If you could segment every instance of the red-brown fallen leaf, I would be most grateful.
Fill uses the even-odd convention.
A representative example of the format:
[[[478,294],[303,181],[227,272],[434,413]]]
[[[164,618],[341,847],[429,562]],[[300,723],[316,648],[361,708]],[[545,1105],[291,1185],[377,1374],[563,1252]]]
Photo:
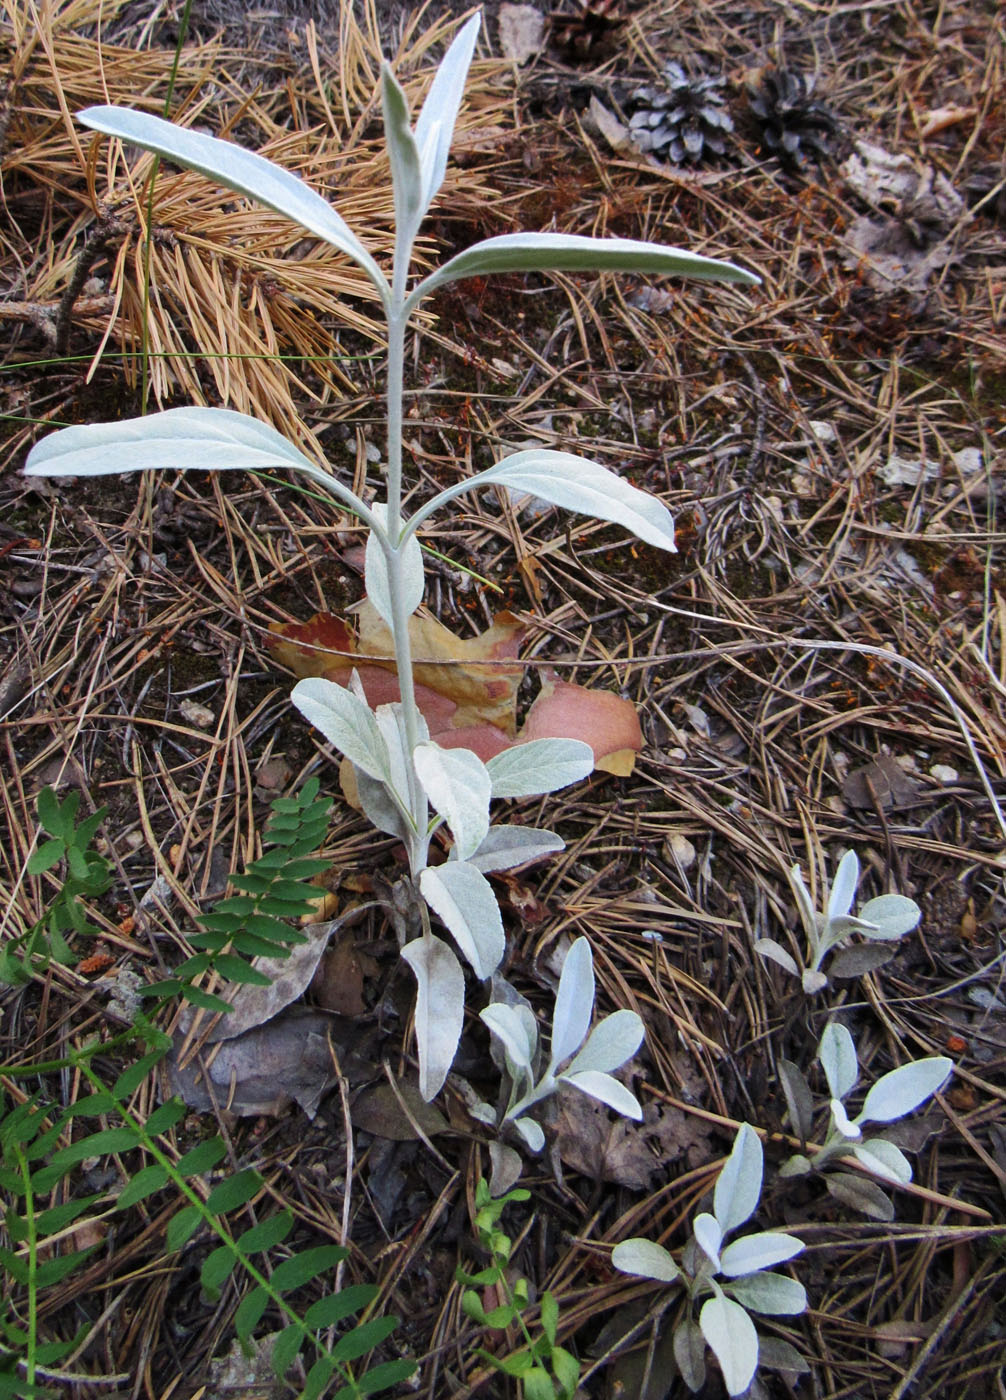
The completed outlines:
[[[413,655],[417,702],[436,741],[444,747],[467,747],[485,760],[513,743],[517,689],[525,668],[514,660],[526,628],[513,614],[500,613],[489,630],[476,637],[462,641],[436,620],[411,616],[409,626]],[[368,601],[363,603],[357,614],[359,630],[356,636],[343,620],[322,612],[302,624],[273,624],[270,644],[278,660],[300,678],[320,676],[345,685],[355,668],[372,707],[401,699],[390,632]]]
[[[530,887],[511,871],[496,872],[494,878],[501,903],[515,914],[521,921],[525,928],[532,929],[542,925],[549,912],[548,906],[540,900]]]
[[[578,739],[591,745],[595,755],[595,768],[620,776],[626,776],[632,772],[636,754],[642,747],[642,734],[635,708],[630,702],[608,691],[586,689],[546,674],[541,690],[529,710],[520,733],[521,740],[562,737]]]
[[[85,976],[95,975],[107,971],[116,961],[115,957],[105,950],[98,950],[77,964],[77,972]]]
[[[466,747],[485,760],[516,743],[547,737],[579,738],[593,747],[596,768],[622,776],[630,773],[643,739],[633,704],[605,690],[591,690],[547,676],[519,734],[516,730],[516,700],[525,665],[515,659],[526,628],[513,614],[502,612],[487,631],[471,639],[460,639],[434,619],[411,616],[409,626],[415,666],[416,698],[434,740],[443,747]],[[374,706],[400,699],[390,631],[367,600],[357,612],[358,633],[342,619],[322,612],[303,623],[273,624],[269,643],[278,661],[300,678],[320,676],[346,686],[355,668],[369,703]]]

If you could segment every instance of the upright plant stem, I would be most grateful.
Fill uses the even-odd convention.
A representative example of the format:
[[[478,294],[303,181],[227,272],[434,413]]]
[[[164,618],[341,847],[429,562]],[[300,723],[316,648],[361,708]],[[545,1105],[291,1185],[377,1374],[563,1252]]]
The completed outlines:
[[[401,532],[402,455],[404,374],[404,346],[406,321],[401,311],[400,298],[395,294],[388,320],[387,408],[387,480],[388,500],[387,526],[390,542],[395,545]]]
[[[155,156],[149,179],[146,219],[143,267],[143,287],[141,361],[141,414],[146,414],[150,390],[149,335],[150,287],[154,206],[154,193],[160,166],[160,156]],[[187,35],[191,12],[192,0],[185,0],[163,107],[163,118],[169,119],[182,51]]]
[[[38,1340],[38,1293],[37,1280],[38,1258],[37,1219],[29,1164],[22,1146],[16,1146],[19,1167],[24,1185],[25,1217],[27,1224],[27,1282],[28,1302],[26,1376],[29,1385],[33,1385],[36,1377],[36,1351]]]
[[[387,427],[387,543],[384,547],[392,615],[392,630],[399,684],[406,745],[410,757],[419,740],[419,714],[415,694],[412,657],[408,626],[409,614],[404,601],[400,545],[401,527],[403,405],[405,333],[409,319],[403,310],[405,280],[409,249],[396,249],[391,308],[388,315]],[[426,864],[428,809],[425,794],[418,780],[413,763],[406,764],[411,814],[416,825],[416,837],[411,843],[410,857],[413,875],[417,875]]]

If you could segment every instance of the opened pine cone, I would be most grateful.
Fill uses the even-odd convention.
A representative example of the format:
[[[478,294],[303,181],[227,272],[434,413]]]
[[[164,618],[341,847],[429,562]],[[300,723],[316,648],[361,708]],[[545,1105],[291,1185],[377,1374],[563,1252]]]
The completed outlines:
[[[662,84],[641,86],[622,103],[628,115],[631,138],[639,149],[675,164],[698,164],[712,155],[721,156],[725,150],[727,134],[733,130],[733,123],[725,108],[722,79],[707,76],[691,77],[677,61],[665,65]]]
[[[790,167],[798,168],[804,164],[809,154],[817,158],[829,154],[828,139],[839,129],[836,117],[826,106],[813,99],[814,80],[800,73],[769,69],[761,74],[760,82],[751,89],[750,108],[758,122],[765,147]]]

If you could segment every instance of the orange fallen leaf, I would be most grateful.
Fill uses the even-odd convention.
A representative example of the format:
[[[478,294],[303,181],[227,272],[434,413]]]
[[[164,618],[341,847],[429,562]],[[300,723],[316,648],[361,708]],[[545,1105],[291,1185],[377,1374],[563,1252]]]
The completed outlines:
[[[413,655],[417,702],[436,741],[444,747],[468,747],[485,760],[513,743],[517,690],[525,668],[513,662],[526,629],[514,615],[503,612],[488,631],[462,641],[436,620],[412,615],[409,626]],[[270,644],[277,659],[299,677],[320,676],[346,686],[353,668],[357,671],[369,704],[374,707],[401,699],[390,631],[369,602],[364,602],[358,612],[358,635],[342,619],[321,612],[302,624],[273,624]]]
[[[947,1091],[947,1098],[953,1107],[959,1112],[971,1112],[977,1107],[977,1098],[974,1090],[970,1085],[962,1084],[953,1087]]]
[[[632,772],[636,755],[642,746],[642,735],[635,707],[628,701],[610,691],[586,689],[546,674],[541,690],[529,710],[520,733],[521,741],[558,737],[578,739],[591,745],[595,754],[595,768],[619,776],[626,776]]]
[[[519,734],[516,725],[517,692],[526,665],[515,658],[527,628],[512,613],[501,612],[488,630],[473,638],[460,639],[434,619],[412,615],[409,626],[415,666],[416,698],[434,740],[442,746],[471,748],[484,761],[516,743],[544,737],[579,738],[593,747],[597,769],[623,776],[630,773],[643,739],[633,704],[609,691],[588,689],[547,676]],[[390,631],[367,600],[357,612],[357,633],[342,619],[326,613],[316,614],[305,623],[273,624],[269,644],[278,661],[301,679],[318,675],[346,686],[355,668],[371,707],[400,699]]]
[[[952,104],[929,110],[926,115],[919,134],[921,138],[925,140],[951,127],[977,115],[977,108],[973,106],[960,106]]]

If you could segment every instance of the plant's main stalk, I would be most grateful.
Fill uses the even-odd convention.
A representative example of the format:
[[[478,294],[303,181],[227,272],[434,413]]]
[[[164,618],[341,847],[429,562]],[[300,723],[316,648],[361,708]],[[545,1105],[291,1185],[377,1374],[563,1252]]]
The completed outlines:
[[[412,241],[406,246],[396,246],[391,302],[387,312],[388,350],[386,393],[387,431],[387,544],[384,548],[392,615],[392,631],[407,752],[412,754],[421,739],[418,706],[416,701],[409,624],[410,611],[405,601],[402,561],[402,465],[405,338],[409,317],[404,307],[404,293]],[[426,795],[413,764],[406,767],[410,813],[416,830],[409,849],[411,874],[416,877],[425,866],[429,842],[428,832],[429,812]]]
[[[411,231],[398,227],[395,242],[395,263],[392,270],[392,293],[388,307],[388,379],[386,383],[386,404],[388,408],[388,543],[385,547],[392,628],[407,753],[413,753],[421,739],[409,624],[410,610],[404,592],[402,522],[402,430],[406,349],[406,331],[409,326],[409,312],[406,308],[406,287],[413,248]],[[410,842],[409,858],[411,873],[416,877],[425,866],[430,839],[427,830],[430,823],[430,807],[413,763],[405,765],[409,788],[409,811],[417,830]]]

